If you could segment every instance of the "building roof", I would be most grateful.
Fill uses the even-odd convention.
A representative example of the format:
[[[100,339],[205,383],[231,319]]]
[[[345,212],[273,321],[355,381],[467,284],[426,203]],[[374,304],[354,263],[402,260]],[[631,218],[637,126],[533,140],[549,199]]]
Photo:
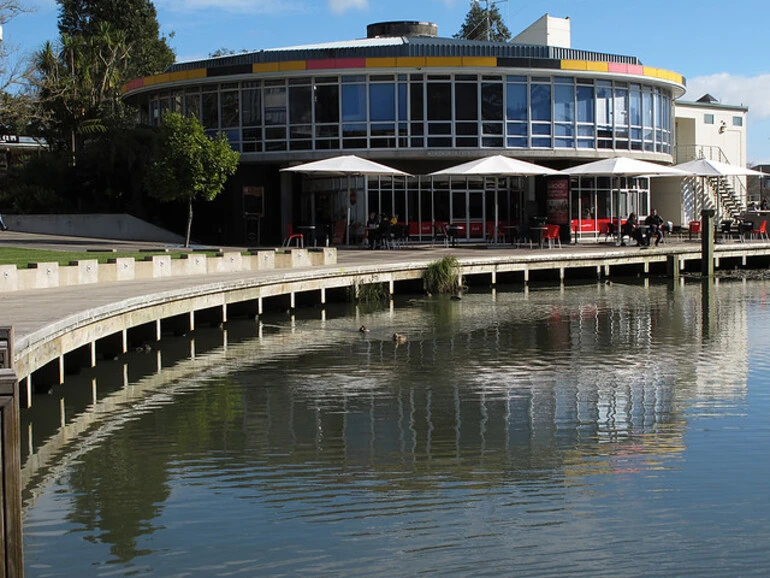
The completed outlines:
[[[176,72],[204,67],[208,69],[246,65],[302,60],[362,58],[424,57],[489,57],[537,60],[576,60],[614,63],[632,65],[642,65],[636,57],[550,46],[434,37],[402,36],[373,38],[259,50],[251,52],[173,64],[166,72]]]
[[[716,102],[704,101],[700,100],[696,101],[689,101],[676,99],[675,104],[676,106],[680,106],[696,108],[701,108],[714,110],[719,109],[740,112],[748,112],[748,107],[741,105],[735,105],[723,104]]]

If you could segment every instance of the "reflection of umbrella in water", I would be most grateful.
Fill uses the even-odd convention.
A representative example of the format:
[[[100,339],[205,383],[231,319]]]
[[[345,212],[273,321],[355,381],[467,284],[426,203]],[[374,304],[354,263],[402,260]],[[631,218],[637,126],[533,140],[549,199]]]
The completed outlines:
[[[625,157],[615,157],[599,160],[563,170],[560,173],[572,176],[593,176],[614,177],[615,183],[612,190],[618,190],[617,199],[617,245],[621,242],[620,188],[620,177],[686,176],[692,173],[686,171],[649,162]]]
[[[353,155],[342,155],[282,169],[282,171],[307,173],[308,174],[324,174],[330,176],[347,176],[347,193],[348,203],[346,225],[346,244],[349,244],[350,214],[350,185],[352,176],[382,175],[403,176],[411,176],[410,174],[376,162]]]
[[[742,176],[769,176],[766,173],[738,166],[711,160],[709,159],[701,158],[695,160],[677,164],[674,168],[686,171],[693,175],[701,177],[719,177]],[[702,187],[702,191],[705,191],[705,187]],[[703,205],[703,199],[700,204]]]
[[[501,155],[493,155],[464,163],[431,173],[427,176],[477,176],[500,177],[523,176],[533,176],[559,174],[558,171],[532,163]],[[498,238],[498,193],[495,189],[495,203],[494,240]]]

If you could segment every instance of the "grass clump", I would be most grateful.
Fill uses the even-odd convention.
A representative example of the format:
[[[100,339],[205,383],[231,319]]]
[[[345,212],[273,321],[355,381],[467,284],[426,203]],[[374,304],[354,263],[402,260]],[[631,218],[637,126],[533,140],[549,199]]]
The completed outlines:
[[[458,260],[454,257],[449,256],[441,259],[428,265],[425,272],[424,277],[426,290],[430,293],[456,293],[461,290],[460,267]]]
[[[364,304],[369,304],[382,303],[388,299],[388,293],[383,283],[363,283],[355,286],[350,294],[353,301]]]

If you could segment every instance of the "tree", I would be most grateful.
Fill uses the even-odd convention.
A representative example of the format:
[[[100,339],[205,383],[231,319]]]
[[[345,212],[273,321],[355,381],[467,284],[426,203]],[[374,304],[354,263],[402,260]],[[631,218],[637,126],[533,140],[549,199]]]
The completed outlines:
[[[224,47],[222,47],[208,54],[210,58],[215,58],[243,53],[247,53],[248,52],[245,48],[238,51]]]
[[[0,0],[0,94],[5,94],[8,90],[15,89],[26,82],[29,70],[23,59],[17,58],[17,48],[2,40],[2,26],[20,15],[32,11],[19,0]],[[5,112],[5,107],[1,110]]]
[[[188,206],[188,215],[185,239],[185,247],[189,247],[193,214],[193,202],[197,197],[209,201],[215,198],[222,192],[226,180],[236,171],[240,155],[231,148],[224,134],[220,133],[214,138],[208,137],[199,121],[194,117],[187,117],[175,112],[168,112],[164,114],[157,154],[149,170],[147,181],[150,194],[163,201],[186,201]]]
[[[99,34],[100,27],[105,23],[110,25],[114,30],[125,34],[132,44],[130,59],[126,72],[127,78],[141,77],[158,73],[163,71],[174,62],[175,54],[168,44],[167,38],[160,35],[156,10],[151,0],[57,0],[60,5],[58,25],[62,36],[73,37]]]
[[[133,48],[124,31],[117,30],[107,23],[102,21],[92,34],[71,36],[63,35],[58,45],[49,42],[35,55],[36,81],[42,121],[46,128],[44,132],[52,148],[61,150],[68,148],[74,165],[82,142],[90,136],[106,132],[111,124],[109,119],[122,116],[124,109],[120,96],[120,88],[125,81],[129,64],[129,56]]]
[[[454,37],[471,40],[489,40],[499,42],[506,42],[510,40],[511,36],[510,32],[503,21],[502,17],[494,0],[485,0],[486,7],[482,8],[479,0],[471,0],[469,11],[463,24],[460,30]]]

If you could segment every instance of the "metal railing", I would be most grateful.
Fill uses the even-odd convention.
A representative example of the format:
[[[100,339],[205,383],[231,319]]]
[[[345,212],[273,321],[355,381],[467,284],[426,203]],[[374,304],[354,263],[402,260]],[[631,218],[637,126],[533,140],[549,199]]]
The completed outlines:
[[[712,198],[712,204],[719,214],[728,214],[732,216],[745,210],[750,200],[745,182],[739,177],[719,177],[715,180],[708,179],[708,187],[711,192],[707,196]],[[699,159],[707,159],[727,164],[731,164],[727,156],[719,145],[676,145],[674,152],[674,156],[676,164]],[[718,210],[721,206],[722,210]]]

